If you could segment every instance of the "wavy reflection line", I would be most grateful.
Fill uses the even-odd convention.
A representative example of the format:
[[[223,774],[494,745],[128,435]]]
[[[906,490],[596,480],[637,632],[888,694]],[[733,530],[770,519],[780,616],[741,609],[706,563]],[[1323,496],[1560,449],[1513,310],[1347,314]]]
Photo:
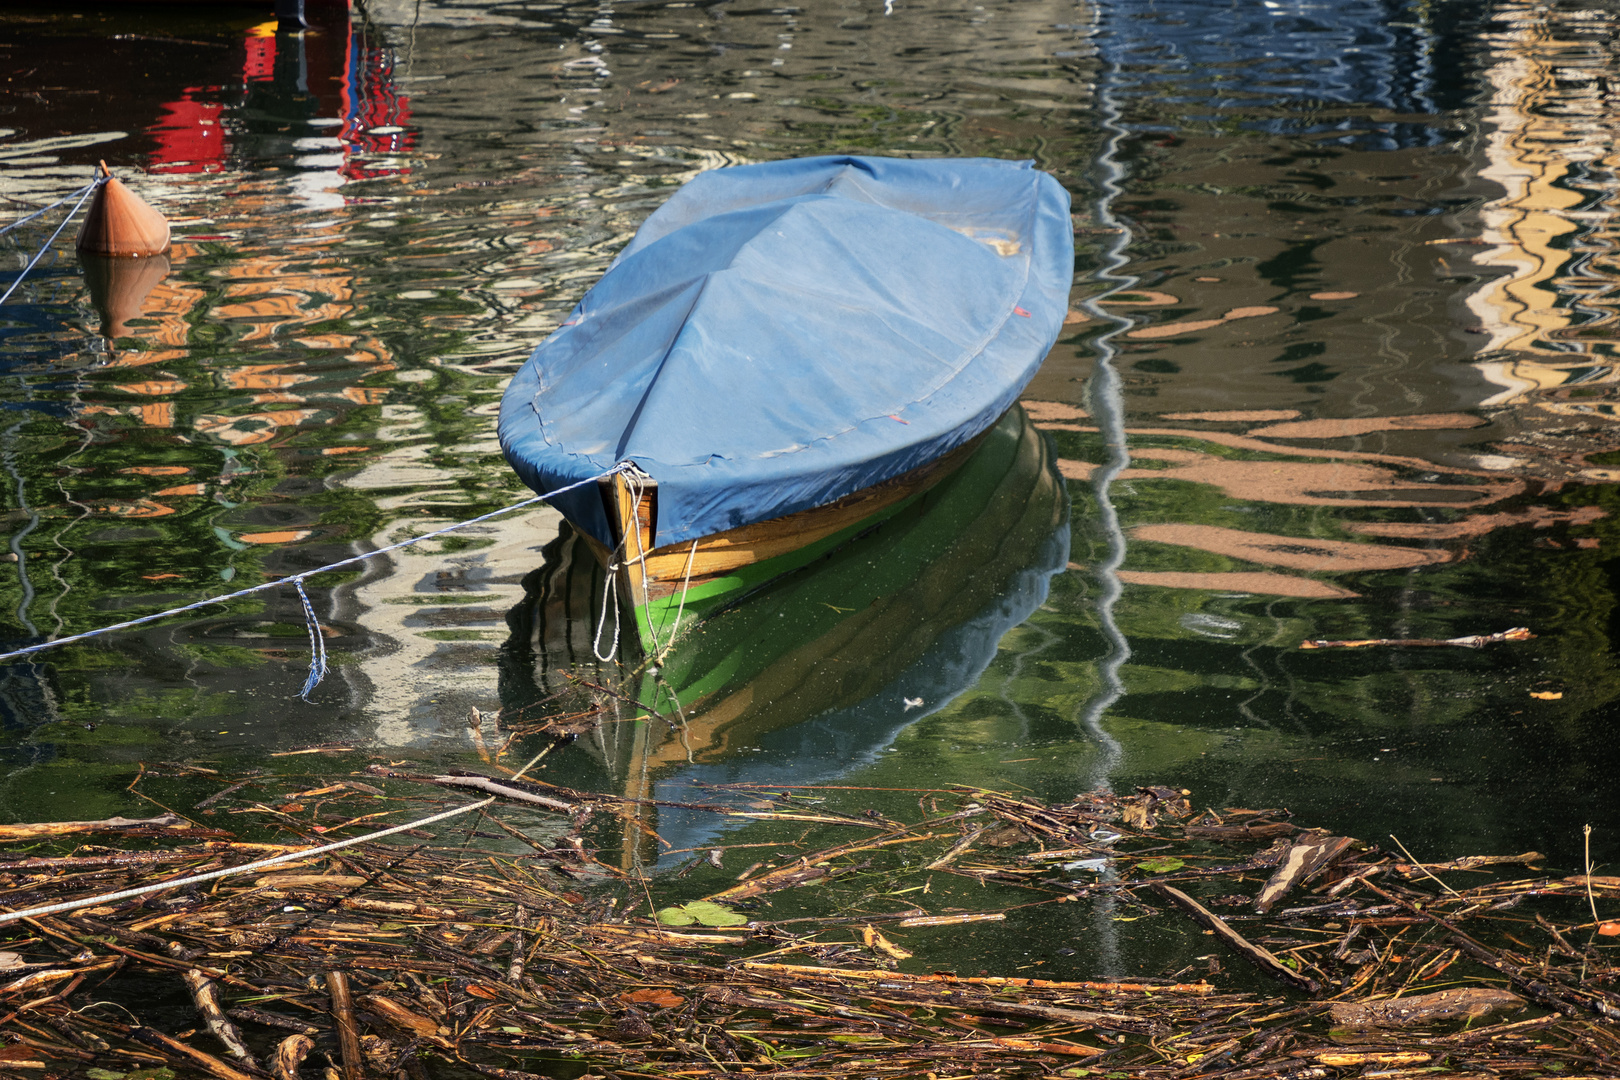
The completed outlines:
[[[1089,476],[1107,544],[1107,555],[1096,565],[1095,576],[1100,588],[1094,606],[1109,649],[1099,663],[1099,689],[1081,706],[1079,722],[1098,748],[1085,789],[1112,789],[1112,776],[1123,759],[1123,745],[1102,727],[1102,716],[1125,692],[1120,672],[1131,653],[1128,640],[1118,626],[1114,610],[1124,588],[1118,573],[1126,557],[1127,539],[1109,495],[1112,483],[1129,465],[1121,379],[1112,363],[1119,352],[1112,340],[1136,324],[1129,318],[1104,309],[1101,301],[1138,283],[1137,277],[1122,272],[1132,234],[1112,212],[1113,202],[1122,194],[1125,169],[1119,159],[1120,146],[1127,133],[1115,94],[1122,80],[1122,65],[1116,60],[1099,76],[1097,100],[1100,126],[1107,136],[1096,160],[1099,186],[1095,215],[1098,226],[1111,238],[1104,246],[1095,278],[1109,285],[1103,292],[1082,301],[1081,306],[1091,317],[1111,326],[1095,338],[1097,358],[1085,391],[1087,407],[1107,448],[1108,460]],[[1095,898],[1089,917],[1095,961],[1102,970],[1117,976],[1125,970],[1117,920],[1118,899],[1107,893]],[[1117,882],[1119,872],[1110,859],[1098,882]],[[1119,31],[1102,26],[1105,16],[1099,4],[1093,25],[1104,34]]]
[[[1133,321],[1101,306],[1106,298],[1136,285],[1138,278],[1120,271],[1127,263],[1131,233],[1112,212],[1112,204],[1123,192],[1124,167],[1119,160],[1119,145],[1127,133],[1112,90],[1121,74],[1117,63],[1100,83],[1098,99],[1100,125],[1107,135],[1098,159],[1100,193],[1096,204],[1096,222],[1111,237],[1103,251],[1096,277],[1110,285],[1105,291],[1082,301],[1080,306],[1094,319],[1114,325],[1093,340],[1098,353],[1093,372],[1086,386],[1086,403],[1107,448],[1108,459],[1090,478],[1107,547],[1107,554],[1095,567],[1099,590],[1094,606],[1109,649],[1099,664],[1100,688],[1084,703],[1078,720],[1099,748],[1087,787],[1111,789],[1111,777],[1123,758],[1123,746],[1102,727],[1102,716],[1125,692],[1120,670],[1131,655],[1130,645],[1115,619],[1115,607],[1123,590],[1118,571],[1126,558],[1127,540],[1109,493],[1114,480],[1131,464],[1126,438],[1121,378],[1112,363],[1119,352],[1112,339],[1134,326]]]
[[[5,430],[0,439],[3,443],[0,458],[6,473],[14,482],[19,511],[26,517],[27,522],[21,530],[8,537],[8,547],[15,563],[22,595],[14,613],[31,638],[38,638],[38,631],[29,614],[36,594],[28,569],[28,555],[23,546],[23,540],[40,525],[40,513],[28,504],[26,483],[19,466],[16,445],[18,433],[27,423],[27,412],[24,417]],[[25,386],[24,400],[32,399]]]

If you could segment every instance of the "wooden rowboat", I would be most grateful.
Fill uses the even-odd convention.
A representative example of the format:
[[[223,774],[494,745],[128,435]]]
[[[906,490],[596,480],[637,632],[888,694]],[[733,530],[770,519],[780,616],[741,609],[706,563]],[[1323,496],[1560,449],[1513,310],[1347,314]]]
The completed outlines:
[[[1027,162],[823,157],[737,167],[700,174],[651,216],[597,284],[514,377],[503,399],[499,434],[509,463],[539,493],[561,491],[553,503],[594,546],[645,649],[660,653],[688,620],[827,552],[909,504],[961,464],[1031,378],[1062,328],[1072,273],[1072,229],[1065,190]]]
[[[612,550],[587,534],[586,541],[599,561],[617,568],[619,589],[635,613],[644,648],[668,643],[678,630],[675,620],[698,619],[715,607],[818,557],[897,512],[953,472],[981,444],[983,433],[955,449],[906,473],[818,507],[716,533],[691,543],[652,546],[659,499],[656,481],[637,483],[620,473],[599,482],[614,541]]]

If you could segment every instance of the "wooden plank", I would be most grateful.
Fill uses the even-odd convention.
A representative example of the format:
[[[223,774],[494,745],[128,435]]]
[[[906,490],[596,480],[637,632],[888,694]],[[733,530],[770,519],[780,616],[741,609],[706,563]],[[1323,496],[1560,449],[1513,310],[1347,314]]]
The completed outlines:
[[[1348,837],[1313,835],[1294,842],[1282,855],[1275,871],[1256,897],[1255,910],[1260,913],[1266,913],[1297,884],[1302,883],[1344,856],[1357,841]]]

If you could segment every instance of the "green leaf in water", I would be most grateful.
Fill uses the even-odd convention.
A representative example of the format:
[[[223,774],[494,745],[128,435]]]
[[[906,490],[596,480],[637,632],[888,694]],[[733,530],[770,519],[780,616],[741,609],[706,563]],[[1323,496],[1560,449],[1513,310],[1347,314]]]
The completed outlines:
[[[693,915],[701,925],[712,927],[745,925],[748,921],[746,917],[721,905],[706,901],[698,901],[685,905],[686,910]]]
[[[746,925],[748,919],[734,911],[709,901],[695,901],[687,904],[658,910],[656,918],[663,925],[680,926],[698,924],[709,927]]]
[[[122,1080],[127,1075],[122,1072],[118,1072],[96,1067],[92,1067],[85,1070],[84,1076],[91,1080]]]
[[[1139,868],[1150,873],[1160,874],[1169,873],[1186,866],[1183,860],[1172,857],[1161,857],[1155,859],[1147,860],[1138,864]]]

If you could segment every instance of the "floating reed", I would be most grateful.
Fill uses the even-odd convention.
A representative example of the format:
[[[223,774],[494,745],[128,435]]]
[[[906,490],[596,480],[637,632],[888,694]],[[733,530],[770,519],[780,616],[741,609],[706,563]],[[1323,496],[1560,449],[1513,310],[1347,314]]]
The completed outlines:
[[[1194,811],[1176,788],[1088,794],[1061,805],[986,790],[923,790],[914,821],[804,811],[791,790],[712,790],[714,813],[745,796],[757,821],[779,816],[804,838],[791,859],[707,896],[653,911],[651,891],[672,896],[685,880],[673,874],[641,881],[601,862],[584,840],[590,819],[639,819],[646,803],[546,786],[547,806],[516,787],[472,825],[481,835],[523,844],[488,850],[482,841],[363,845],[295,865],[16,923],[0,930],[0,1075],[39,1076],[260,1078],[486,1076],[516,1080],[544,1075],[710,1078],[725,1076],[961,1078],[1002,1074],[1201,1080],[1614,1075],[1620,1070],[1615,950],[1586,918],[1585,906],[1620,898],[1620,878],[1514,873],[1542,856],[1478,857],[1422,866],[1359,841],[1299,827],[1281,810]],[[921,935],[1009,933],[1052,908],[1102,897],[1134,917],[1125,933],[1184,919],[1209,933],[1209,957],[1159,977],[1063,979],[934,971]],[[0,904],[14,910],[169,881],[290,849],[157,820],[79,823],[84,830],[127,833],[120,849],[88,845],[56,855],[0,856]],[[248,823],[326,838],[389,812],[443,810],[446,776],[339,775],[278,793],[273,778],[225,778],[208,802]],[[851,914],[848,885],[876,873],[909,904],[942,904],[951,879],[1012,902],[969,911],[901,905],[885,915]],[[824,914],[771,920],[771,902],[795,904],[824,903]],[[176,1003],[197,1013],[192,1030],[175,1030]],[[1226,968],[1221,959],[1253,963],[1263,979]],[[476,790],[497,795],[511,781],[493,776]]]

